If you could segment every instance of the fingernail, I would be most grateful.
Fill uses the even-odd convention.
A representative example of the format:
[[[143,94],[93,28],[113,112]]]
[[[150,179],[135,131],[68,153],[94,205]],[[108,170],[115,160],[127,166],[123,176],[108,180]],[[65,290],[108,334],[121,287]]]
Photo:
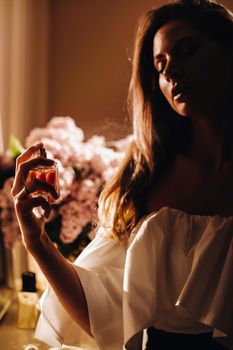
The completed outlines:
[[[43,144],[44,143],[40,142],[38,143],[37,143],[33,146],[38,147],[39,147],[39,148],[43,146]]]

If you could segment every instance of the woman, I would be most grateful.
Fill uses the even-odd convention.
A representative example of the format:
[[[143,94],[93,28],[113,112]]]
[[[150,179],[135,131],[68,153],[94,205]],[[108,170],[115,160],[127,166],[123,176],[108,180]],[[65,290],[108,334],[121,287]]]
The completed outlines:
[[[74,265],[69,264],[54,247],[44,229],[44,217],[37,218],[32,211],[34,207],[41,206],[48,218],[51,207],[43,197],[31,198],[31,193],[39,189],[50,192],[55,199],[57,194],[51,185],[33,180],[25,186],[25,180],[30,169],[40,164],[49,166],[53,161],[39,158],[31,159],[41,145],[32,146],[18,158],[15,182],[12,190],[18,219],[26,247],[37,261],[52,287],[46,291],[42,305],[42,313],[36,335],[52,345],[67,344],[77,345],[77,324],[94,337],[101,349],[141,349],[142,329],[148,329],[147,349],[167,349],[171,345],[183,349],[225,349],[211,337],[215,327],[231,338],[233,332],[232,273],[233,192],[232,177],[232,96],[231,86],[233,75],[233,16],[221,5],[208,0],[190,0],[176,2],[148,12],[139,25],[136,41],[129,98],[133,120],[134,140],[123,164],[118,173],[101,194],[99,206],[99,225],[96,237],[79,257]],[[45,324],[48,330],[43,334]]]

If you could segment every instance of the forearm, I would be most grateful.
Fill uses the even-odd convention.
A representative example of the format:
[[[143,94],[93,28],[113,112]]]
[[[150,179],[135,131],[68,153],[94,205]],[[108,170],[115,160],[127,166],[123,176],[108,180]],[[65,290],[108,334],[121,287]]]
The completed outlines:
[[[16,165],[16,170],[14,182],[11,193],[14,199],[16,214],[24,243],[26,248],[35,259],[57,296],[63,306],[74,320],[90,335],[88,311],[85,295],[79,278],[72,266],[60,253],[54,246],[44,230],[45,218],[50,216],[51,207],[46,198],[41,195],[32,195],[38,191],[41,193],[45,192],[50,194],[52,198],[57,199],[58,193],[53,185],[45,181],[41,181],[35,178],[28,182],[27,181],[30,171],[39,166],[45,167],[53,165],[54,161],[50,159],[35,156],[44,144],[40,143],[30,147],[17,158]],[[43,214],[39,216],[35,214],[34,209],[39,207],[42,209]]]
[[[85,296],[81,283],[77,274],[72,266],[61,254],[55,247],[45,232],[41,236],[40,243],[29,249],[31,255],[34,257],[43,273],[63,306],[73,319],[91,336],[87,304]]]

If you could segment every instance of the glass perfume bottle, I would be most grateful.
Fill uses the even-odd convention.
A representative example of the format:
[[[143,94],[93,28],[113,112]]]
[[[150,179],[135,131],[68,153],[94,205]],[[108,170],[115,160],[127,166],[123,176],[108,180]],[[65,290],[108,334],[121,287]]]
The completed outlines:
[[[56,161],[53,165],[49,166],[45,166],[41,165],[30,170],[27,178],[26,183],[28,183],[34,179],[36,178],[37,179],[41,181],[46,182],[52,185],[55,189],[58,194],[59,194],[58,172],[57,164]],[[56,200],[47,192],[42,190],[38,190],[31,195],[35,196],[33,197],[41,195],[51,204],[55,204]],[[37,153],[35,157],[47,158],[46,152],[44,148],[42,146]]]

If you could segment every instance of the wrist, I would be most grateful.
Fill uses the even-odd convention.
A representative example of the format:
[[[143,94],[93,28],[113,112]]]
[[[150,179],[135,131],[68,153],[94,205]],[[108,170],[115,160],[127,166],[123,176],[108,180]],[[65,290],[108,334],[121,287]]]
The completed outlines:
[[[29,243],[25,244],[25,246],[29,253],[36,258],[36,256],[43,254],[48,248],[51,242],[49,237],[45,230],[44,229],[40,236],[39,235],[37,240],[30,241]]]

